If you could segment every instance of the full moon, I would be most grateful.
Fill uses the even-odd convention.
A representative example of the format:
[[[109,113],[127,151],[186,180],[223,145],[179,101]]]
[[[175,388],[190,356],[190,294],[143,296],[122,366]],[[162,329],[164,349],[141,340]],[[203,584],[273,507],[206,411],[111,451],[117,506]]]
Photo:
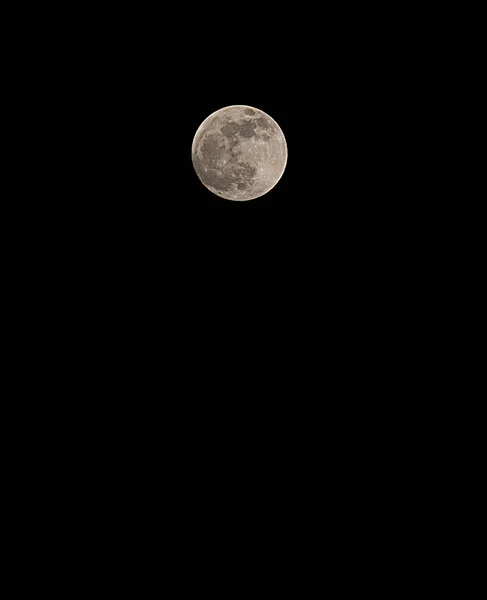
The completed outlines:
[[[279,181],[285,169],[287,161],[287,144],[281,128],[270,116],[257,108],[241,105],[235,105],[223,108],[213,113],[205,119],[196,132],[192,146],[192,160],[195,171],[203,185],[213,193],[227,200],[240,201],[252,200],[269,192]]]

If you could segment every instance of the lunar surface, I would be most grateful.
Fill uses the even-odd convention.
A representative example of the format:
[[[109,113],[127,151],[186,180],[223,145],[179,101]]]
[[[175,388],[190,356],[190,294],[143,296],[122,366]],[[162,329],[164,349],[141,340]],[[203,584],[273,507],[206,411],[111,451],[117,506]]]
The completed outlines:
[[[244,201],[257,198],[265,194],[275,186],[280,179],[285,169],[287,161],[287,144],[281,128],[270,116],[258,109],[248,106],[235,105],[223,108],[215,112],[205,119],[196,132],[192,147],[192,159],[195,170],[203,185],[216,195],[229,200]]]

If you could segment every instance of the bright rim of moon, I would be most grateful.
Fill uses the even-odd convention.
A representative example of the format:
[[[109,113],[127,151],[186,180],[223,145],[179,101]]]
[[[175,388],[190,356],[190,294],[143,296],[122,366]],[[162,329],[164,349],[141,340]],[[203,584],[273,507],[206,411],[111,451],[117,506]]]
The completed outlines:
[[[285,137],[279,125],[269,115],[254,107],[242,105],[236,105],[223,108],[213,113],[205,119],[196,132],[192,146],[192,159],[194,168],[202,184],[213,193],[228,200],[243,201],[255,199],[269,192],[278,182],[282,176],[286,166],[288,153]]]

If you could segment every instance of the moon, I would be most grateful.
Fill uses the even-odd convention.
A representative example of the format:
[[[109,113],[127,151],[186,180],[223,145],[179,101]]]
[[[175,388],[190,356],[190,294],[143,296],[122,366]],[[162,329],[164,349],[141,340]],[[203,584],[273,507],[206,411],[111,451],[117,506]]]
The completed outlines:
[[[283,175],[287,162],[288,153],[285,137],[279,125],[268,114],[254,107],[242,105],[233,105],[218,110],[207,117],[200,126],[195,134],[192,146],[192,162],[197,175],[204,186],[219,197],[234,201],[247,201],[263,196],[275,186]]]

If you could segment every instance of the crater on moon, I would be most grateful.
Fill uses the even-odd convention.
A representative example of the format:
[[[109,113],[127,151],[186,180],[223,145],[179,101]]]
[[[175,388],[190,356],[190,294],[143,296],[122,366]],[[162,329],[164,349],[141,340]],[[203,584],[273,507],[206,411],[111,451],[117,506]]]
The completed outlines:
[[[287,147],[284,135],[278,124],[268,115],[256,108],[240,105],[223,108],[210,115],[199,127],[193,140],[192,153],[193,166],[200,180],[209,190],[223,198],[231,200],[248,200],[257,198],[265,194],[277,184],[285,169],[287,161]]]

